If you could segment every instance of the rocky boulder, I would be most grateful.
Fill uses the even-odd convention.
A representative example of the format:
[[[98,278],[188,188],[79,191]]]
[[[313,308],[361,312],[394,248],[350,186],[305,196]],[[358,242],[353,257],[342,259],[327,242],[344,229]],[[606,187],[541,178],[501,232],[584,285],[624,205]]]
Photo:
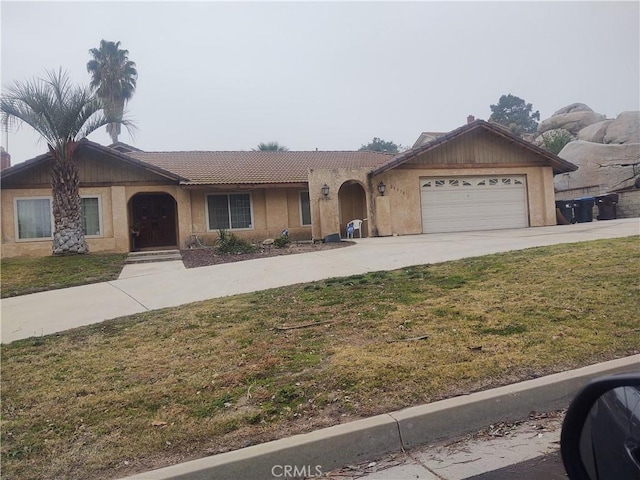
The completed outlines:
[[[640,143],[640,111],[630,111],[626,112],[623,112],[607,126],[606,133],[603,140],[603,143],[610,144],[623,144]]]
[[[583,112],[593,112],[593,110],[585,104],[581,103],[574,103],[567,106],[561,108],[555,112],[552,116],[570,113]]]
[[[560,191],[599,186],[602,192],[608,191],[610,187],[620,184],[635,177],[632,164],[640,162],[640,143],[616,144],[603,144],[580,140],[568,143],[562,150],[558,156],[574,164],[579,167],[577,171],[556,175],[554,179],[555,190]]]
[[[640,111],[630,111],[621,113],[617,118],[603,121],[588,126],[578,132],[577,139],[596,143],[615,144],[621,144],[640,143]]]
[[[568,130],[572,135],[576,135],[579,131],[588,126],[606,119],[604,115],[595,112],[585,104],[575,103],[562,108],[554,113],[551,117],[541,122],[538,126],[538,133],[541,134],[550,130],[561,129]]]
[[[577,139],[589,142],[600,143],[604,143],[604,138],[607,132],[608,125],[614,120],[603,120],[605,121],[598,122],[588,126],[579,131],[577,135]]]

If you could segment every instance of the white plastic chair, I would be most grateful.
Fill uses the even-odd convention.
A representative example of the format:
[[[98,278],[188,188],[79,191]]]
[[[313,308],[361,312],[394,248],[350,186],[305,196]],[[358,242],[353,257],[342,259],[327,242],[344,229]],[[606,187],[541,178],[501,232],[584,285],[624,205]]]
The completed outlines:
[[[357,219],[355,219],[347,223],[347,238],[353,238],[353,233],[357,230],[359,234],[359,238],[362,238],[361,229],[361,225],[362,227],[363,220]],[[353,226],[353,230],[349,229],[349,226]]]

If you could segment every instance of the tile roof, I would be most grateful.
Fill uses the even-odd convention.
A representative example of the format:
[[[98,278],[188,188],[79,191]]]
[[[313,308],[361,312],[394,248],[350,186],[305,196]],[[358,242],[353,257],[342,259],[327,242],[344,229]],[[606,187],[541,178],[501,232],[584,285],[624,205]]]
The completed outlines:
[[[129,152],[131,157],[186,178],[182,183],[189,185],[240,184],[308,183],[308,170],[315,169],[356,168],[374,168],[393,158],[393,154],[363,151],[288,151],[284,152],[268,151],[190,151],[168,152],[140,152]]]

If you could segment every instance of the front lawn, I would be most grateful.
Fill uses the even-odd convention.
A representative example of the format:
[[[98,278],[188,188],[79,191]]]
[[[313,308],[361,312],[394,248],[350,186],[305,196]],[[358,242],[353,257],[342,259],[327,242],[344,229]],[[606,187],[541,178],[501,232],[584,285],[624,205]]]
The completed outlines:
[[[117,279],[124,265],[127,254],[90,254],[58,257],[16,258],[3,258],[0,263],[1,291],[1,297],[3,298],[74,286],[107,281]]]
[[[640,244],[637,237],[539,248],[458,261],[321,281],[139,314],[47,337],[20,341],[2,347],[2,478],[21,479],[41,478],[92,479],[113,478],[385,412],[637,353],[640,349]]]

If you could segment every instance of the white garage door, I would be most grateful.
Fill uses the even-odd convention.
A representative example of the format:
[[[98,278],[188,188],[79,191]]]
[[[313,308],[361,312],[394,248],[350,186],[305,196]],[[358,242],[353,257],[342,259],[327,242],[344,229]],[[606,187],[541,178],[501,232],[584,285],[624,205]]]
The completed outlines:
[[[528,212],[525,180],[524,176],[482,176],[439,178],[420,178],[423,233],[429,233],[517,228],[528,227]]]

